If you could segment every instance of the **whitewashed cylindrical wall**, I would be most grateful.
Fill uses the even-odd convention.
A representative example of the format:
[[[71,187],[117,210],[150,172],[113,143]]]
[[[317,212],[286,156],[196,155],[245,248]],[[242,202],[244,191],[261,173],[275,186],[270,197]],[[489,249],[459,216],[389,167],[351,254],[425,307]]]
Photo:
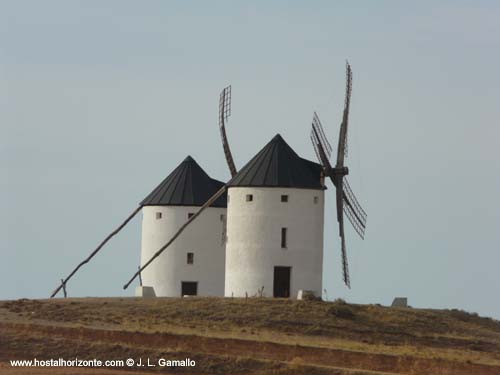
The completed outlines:
[[[310,290],[320,297],[322,293],[323,246],[324,214],[324,191],[315,189],[250,187],[230,187],[228,193],[225,296],[243,297],[247,294],[251,296],[258,294],[258,290],[264,286],[263,295],[273,297],[274,266],[291,266],[290,287],[290,298],[296,298],[299,290]],[[281,228],[287,228],[287,240],[286,249],[281,246]],[[281,195],[288,195],[288,202],[281,202]],[[247,195],[252,195],[252,201],[247,201]]]
[[[197,294],[201,296],[224,296],[225,258],[224,246],[222,237],[226,212],[226,208],[209,207],[193,222],[186,229],[174,243],[170,246],[141,273],[143,285],[153,287],[156,295],[170,297],[181,296],[181,282],[198,282]],[[141,265],[148,261],[175,233],[187,220],[190,213],[196,213],[200,207],[186,206],[144,206],[142,210],[143,215],[141,253]],[[195,253],[193,264],[187,264],[187,252]]]

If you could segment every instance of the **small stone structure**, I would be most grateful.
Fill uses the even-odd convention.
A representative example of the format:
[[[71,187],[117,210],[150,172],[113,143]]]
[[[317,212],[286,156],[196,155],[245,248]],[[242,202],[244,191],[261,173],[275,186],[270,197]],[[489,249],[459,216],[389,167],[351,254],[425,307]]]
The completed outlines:
[[[395,297],[393,301],[391,306],[394,307],[408,307],[408,301],[407,297]]]
[[[138,297],[156,297],[156,295],[153,287],[149,286],[137,286],[135,290],[135,296]]]

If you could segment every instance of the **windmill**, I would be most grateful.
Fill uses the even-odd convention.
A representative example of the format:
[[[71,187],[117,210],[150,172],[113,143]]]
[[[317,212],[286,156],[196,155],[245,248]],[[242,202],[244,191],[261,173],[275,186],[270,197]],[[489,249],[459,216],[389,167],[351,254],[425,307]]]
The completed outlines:
[[[348,168],[345,164],[345,158],[347,155],[347,141],[348,121],[350,102],[352,87],[352,71],[348,61],[346,64],[346,89],[343,116],[340,128],[337,152],[337,158],[334,168],[330,162],[330,157],[332,152],[332,148],[324,132],[322,125],[316,112],[314,114],[312,123],[311,140],[317,157],[320,163],[323,167],[323,175],[330,178],[336,189],[337,220],[339,225],[339,234],[341,241],[341,250],[343,277],[344,282],[350,289],[350,281],[346,248],[344,228],[344,212],[355,230],[362,239],[364,239],[367,215],[359,203],[348,183],[346,176],[349,172]]]
[[[227,138],[225,127],[226,122],[231,114],[231,84],[222,90],[219,100],[219,128],[225,157],[232,177],[233,177],[237,174],[237,170],[235,166]],[[123,289],[127,289],[128,287],[136,277],[140,276],[142,271],[148,266],[179,237],[182,232],[207,208],[213,204],[216,200],[226,192],[227,188],[227,184],[223,186],[199,208],[197,212],[188,219],[178,230],[168,242],[164,245],[141,267],[138,270],[124,286]],[[226,222],[224,222],[222,237],[222,241],[224,242],[226,238]]]

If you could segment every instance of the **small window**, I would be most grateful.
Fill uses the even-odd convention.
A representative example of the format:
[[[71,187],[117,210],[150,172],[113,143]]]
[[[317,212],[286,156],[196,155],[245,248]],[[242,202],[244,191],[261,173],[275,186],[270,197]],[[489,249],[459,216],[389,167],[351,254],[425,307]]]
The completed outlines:
[[[253,195],[251,194],[247,194],[246,197],[246,201],[249,202],[253,201]]]
[[[220,214],[220,221],[224,221],[225,219],[225,215],[224,214]]]
[[[162,213],[160,212],[156,212],[156,219],[161,219],[162,217]]]
[[[187,255],[187,264],[194,264],[194,253],[190,252],[188,252]]]
[[[281,202],[288,202],[288,195],[281,195]]]
[[[281,248],[287,248],[287,228],[281,228]]]
[[[317,196],[315,196],[313,200],[314,202],[314,204],[318,204],[319,201],[319,197]]]
[[[197,290],[198,282],[188,282],[182,281],[181,284],[181,295],[184,296],[196,296],[197,294]]]
[[[195,213],[188,213],[188,219],[191,218],[194,214]]]

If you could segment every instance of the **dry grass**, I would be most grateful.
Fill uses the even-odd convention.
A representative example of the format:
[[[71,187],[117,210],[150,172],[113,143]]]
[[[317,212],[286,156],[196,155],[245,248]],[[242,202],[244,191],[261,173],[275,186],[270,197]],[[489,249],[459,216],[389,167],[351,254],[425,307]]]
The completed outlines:
[[[134,332],[187,334],[207,337],[248,339],[253,341],[270,342],[320,348],[340,349],[349,351],[407,356],[500,366],[500,322],[457,310],[428,310],[404,308],[391,308],[374,305],[354,305],[343,302],[301,301],[260,298],[239,299],[203,298],[165,298],[147,299],[125,298],[90,299],[26,300],[0,302],[0,322],[25,322],[76,327],[89,327]],[[208,365],[207,372],[215,372],[210,365],[237,373],[249,368],[278,374],[284,371],[302,371],[308,364],[298,355],[286,367],[276,362],[264,362],[249,358],[240,358],[226,361],[218,357],[212,361],[206,358],[203,362]]]

